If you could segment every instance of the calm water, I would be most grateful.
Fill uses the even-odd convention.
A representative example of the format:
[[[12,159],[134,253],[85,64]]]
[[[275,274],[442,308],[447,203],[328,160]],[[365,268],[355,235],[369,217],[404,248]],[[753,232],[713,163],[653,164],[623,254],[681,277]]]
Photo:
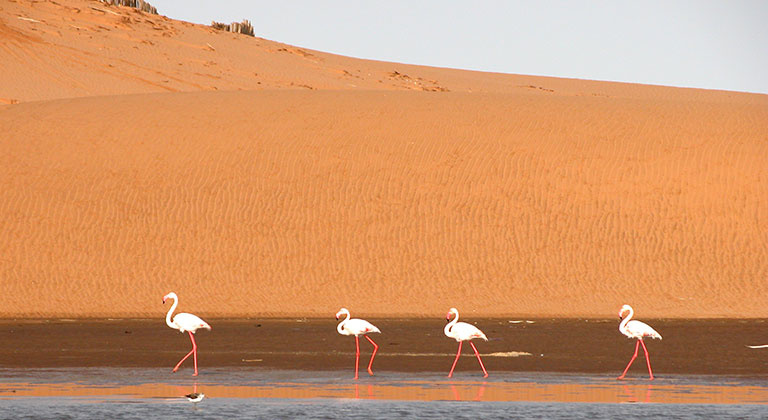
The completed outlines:
[[[96,401],[74,398],[38,398],[0,401],[0,418],[29,419],[57,418],[62,419],[208,419],[241,418],[288,419],[300,418],[313,419],[363,418],[378,419],[443,419],[447,418],[466,419],[507,419],[511,418],[548,419],[566,418],[571,419],[617,418],[628,419],[668,418],[689,419],[720,418],[767,418],[768,410],[765,406],[689,404],[647,404],[641,405],[585,403],[491,402],[459,402],[437,401],[418,402],[406,401],[367,401],[310,399],[305,400],[285,399],[248,399],[218,398],[196,404],[177,402],[158,402],[139,399],[134,401]]]
[[[473,418],[571,418],[582,419],[605,418],[768,418],[768,378],[730,376],[663,376],[652,382],[638,378],[628,381],[616,381],[613,375],[517,373],[492,374],[487,380],[467,371],[449,380],[440,373],[407,374],[400,372],[379,372],[376,377],[362,377],[360,381],[351,380],[347,371],[300,371],[245,369],[207,369],[197,379],[186,375],[170,375],[167,369],[141,368],[80,368],[76,369],[0,369],[0,418],[124,419],[181,418],[216,419],[220,418],[311,419],[362,418],[386,419]],[[192,403],[182,396],[191,392],[201,392],[207,395],[200,403]]]

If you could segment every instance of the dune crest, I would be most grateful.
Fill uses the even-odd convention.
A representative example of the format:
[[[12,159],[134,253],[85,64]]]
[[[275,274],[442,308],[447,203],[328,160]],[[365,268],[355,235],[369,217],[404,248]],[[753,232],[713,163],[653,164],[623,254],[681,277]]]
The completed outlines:
[[[637,98],[664,100],[733,101],[732,93],[667,87],[457,70],[351,58],[302,48],[260,38],[255,23],[256,37],[217,30],[209,26],[175,20],[127,7],[110,6],[96,0],[65,0],[55,1],[12,0],[0,6],[0,103],[37,101],[63,98],[161,92],[258,90],[351,90],[508,93],[549,97],[570,96]],[[760,98],[741,96],[737,101],[762,102]]]

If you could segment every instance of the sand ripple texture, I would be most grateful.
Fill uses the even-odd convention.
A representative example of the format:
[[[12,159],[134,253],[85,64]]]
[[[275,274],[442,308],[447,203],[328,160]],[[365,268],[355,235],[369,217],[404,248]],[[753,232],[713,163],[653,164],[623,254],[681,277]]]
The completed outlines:
[[[668,99],[557,95],[395,91],[269,91],[165,93],[67,99],[0,106],[0,317],[163,317],[162,295],[174,290],[182,297],[180,309],[206,317],[275,316],[332,316],[343,304],[357,316],[441,316],[453,305],[466,317],[516,315],[610,317],[625,303],[632,303],[640,317],[768,317],[768,96],[710,91],[699,100],[673,100],[675,89],[668,89]]]

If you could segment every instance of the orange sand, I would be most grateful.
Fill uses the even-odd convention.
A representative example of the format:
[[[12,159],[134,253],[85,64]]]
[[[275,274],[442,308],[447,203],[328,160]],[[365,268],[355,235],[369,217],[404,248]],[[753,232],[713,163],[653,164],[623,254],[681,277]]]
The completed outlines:
[[[346,58],[83,0],[35,3],[11,0],[0,4],[0,104],[0,144],[0,317],[162,317],[161,297],[171,289],[181,295],[181,309],[206,317],[277,316],[332,316],[342,305],[363,316],[442,316],[451,305],[472,316],[516,315],[614,317],[622,303],[632,303],[640,317],[768,317],[768,95],[459,71]]]

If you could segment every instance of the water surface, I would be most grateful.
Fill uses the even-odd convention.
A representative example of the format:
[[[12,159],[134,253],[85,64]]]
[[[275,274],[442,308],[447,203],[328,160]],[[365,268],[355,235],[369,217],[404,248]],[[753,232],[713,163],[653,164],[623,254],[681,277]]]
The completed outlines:
[[[500,373],[485,379],[469,373],[462,373],[449,380],[441,373],[421,373],[417,375],[386,371],[354,381],[343,371],[316,371],[214,368],[207,370],[197,378],[169,374],[167,369],[141,368],[97,368],[57,369],[0,369],[0,418],[27,416],[31,418],[145,418],[149,416],[167,418],[295,418],[321,419],[350,417],[377,418],[537,418],[583,418],[606,417],[638,418],[657,417],[700,418],[704,416],[755,418],[768,416],[768,383],[760,378],[737,376],[701,375],[671,375],[651,381],[641,380],[617,381],[613,376],[553,373]],[[200,391],[207,396],[199,403],[191,403],[183,395]]]

